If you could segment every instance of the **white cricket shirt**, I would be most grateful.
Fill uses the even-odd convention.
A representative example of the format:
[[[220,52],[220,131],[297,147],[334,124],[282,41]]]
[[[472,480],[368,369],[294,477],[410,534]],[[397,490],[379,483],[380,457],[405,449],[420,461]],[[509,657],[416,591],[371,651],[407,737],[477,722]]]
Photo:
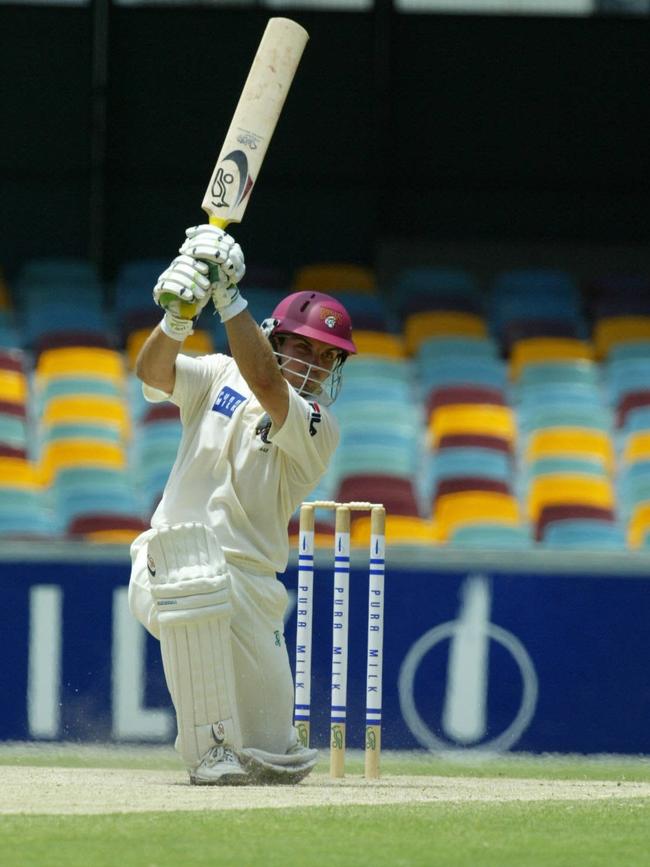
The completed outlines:
[[[220,353],[196,358],[183,355],[177,356],[175,386],[170,399],[179,406],[183,430],[178,452],[160,503],[152,518],[152,527],[191,521],[205,524],[213,528],[227,560],[246,570],[284,572],[289,554],[287,525],[296,508],[308,496],[324,473],[338,442],[338,428],[334,417],[318,403],[308,401],[289,388],[289,412],[281,428],[272,427],[265,440],[254,430],[265,412],[241,375],[233,359]],[[145,387],[145,397],[152,393]]]

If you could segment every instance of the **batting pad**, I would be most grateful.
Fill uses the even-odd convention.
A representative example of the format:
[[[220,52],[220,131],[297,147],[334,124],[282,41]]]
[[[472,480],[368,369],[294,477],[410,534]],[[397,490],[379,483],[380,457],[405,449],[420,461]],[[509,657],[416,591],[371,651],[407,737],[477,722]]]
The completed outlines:
[[[211,529],[199,524],[180,524],[159,529],[148,543],[148,564],[152,595],[157,604],[162,658],[167,683],[176,711],[178,734],[176,746],[188,767],[194,767],[211,747],[222,744],[239,750],[242,741],[237,711],[230,629],[231,610],[230,579],[223,554]]]

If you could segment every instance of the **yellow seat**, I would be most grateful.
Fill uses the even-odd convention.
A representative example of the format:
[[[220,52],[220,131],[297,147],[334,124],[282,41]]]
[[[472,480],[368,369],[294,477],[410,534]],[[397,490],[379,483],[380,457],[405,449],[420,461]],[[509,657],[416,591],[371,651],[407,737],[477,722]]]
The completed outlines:
[[[386,545],[432,545],[438,543],[437,530],[433,521],[418,517],[387,514],[386,519]],[[364,515],[352,519],[350,541],[353,546],[368,547],[370,543],[370,516]]]
[[[83,534],[83,539],[89,542],[101,544],[121,544],[130,545],[141,532],[141,530],[135,529],[108,529],[106,530],[96,530]]]
[[[517,380],[526,364],[554,361],[586,360],[592,362],[595,358],[595,351],[592,343],[574,338],[536,337],[517,340],[513,345],[510,357],[510,372],[512,380]]]
[[[464,525],[479,522],[503,523],[517,526],[521,521],[519,504],[515,497],[508,494],[496,492],[473,492],[456,492],[442,495],[438,498],[434,507],[433,517],[437,527],[438,538],[442,542],[446,542],[455,529]]]
[[[353,333],[353,339],[359,355],[372,355],[387,358],[405,358],[405,349],[403,341],[400,336],[384,332],[361,330],[355,330]]]
[[[5,369],[0,369],[0,401],[5,401],[13,403],[24,404],[27,399],[27,383],[26,378],[22,372]]]
[[[111,427],[118,430],[123,438],[128,438],[130,431],[130,421],[126,402],[114,397],[89,395],[77,396],[66,395],[53,398],[44,406],[41,422],[44,430],[56,424],[97,422]]]
[[[601,359],[605,359],[614,345],[623,342],[638,340],[650,340],[650,316],[636,315],[614,316],[603,317],[596,321],[594,327],[593,337],[597,355]]]
[[[0,456],[0,496],[5,496],[6,488],[24,488],[37,489],[39,486],[39,475],[37,467],[31,462],[21,458],[8,457]]]
[[[198,329],[184,341],[182,350],[183,354],[193,355],[197,356],[211,354],[215,351],[213,338],[209,332]],[[151,333],[151,328],[135,329],[128,334],[126,341],[126,362],[129,370],[134,370],[138,354],[144,343]]]
[[[639,548],[643,543],[645,535],[650,528],[650,502],[643,501],[636,504],[633,510],[627,526],[627,540],[630,547],[635,548]]]
[[[374,294],[377,289],[377,283],[373,270],[368,267],[350,263],[317,263],[300,267],[295,274],[293,282],[293,291],[317,291],[332,294],[339,292],[356,292],[366,294]]]
[[[531,521],[536,522],[545,506],[568,504],[580,504],[612,509],[616,506],[613,486],[609,480],[584,474],[568,473],[558,473],[537,477],[531,480],[527,496],[527,511]]]
[[[456,336],[487,337],[487,326],[485,320],[476,314],[448,311],[421,311],[407,315],[404,324],[404,335],[407,352],[411,355],[415,354],[423,341],[431,337],[447,337]]]
[[[594,457],[600,459],[611,473],[614,463],[614,450],[610,436],[604,431],[584,428],[562,427],[538,429],[529,436],[525,452],[525,462],[531,462],[540,458],[551,457]]]
[[[650,432],[643,431],[631,434],[626,437],[621,457],[622,463],[627,464],[633,463],[640,460],[650,460]]]
[[[512,443],[516,436],[516,424],[514,412],[508,407],[484,404],[452,404],[436,408],[430,415],[428,427],[429,444],[435,447],[443,436],[458,434],[480,434],[498,437]]]
[[[94,440],[72,439],[50,441],[45,446],[41,455],[40,464],[40,475],[42,483],[47,486],[51,484],[60,470],[65,468],[85,466],[106,467],[124,470],[127,466],[127,457],[125,451],[115,443]]]
[[[118,383],[123,383],[125,376],[124,363],[122,355],[119,351],[98,347],[61,347],[45,350],[39,357],[35,372],[38,384],[53,377],[70,376],[98,377],[105,378]]]

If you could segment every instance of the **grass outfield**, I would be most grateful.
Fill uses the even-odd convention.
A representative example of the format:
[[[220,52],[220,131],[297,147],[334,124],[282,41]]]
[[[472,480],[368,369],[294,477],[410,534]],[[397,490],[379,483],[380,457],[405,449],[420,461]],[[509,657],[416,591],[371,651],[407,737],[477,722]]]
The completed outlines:
[[[266,867],[339,867],[419,865],[453,867],[523,867],[615,865],[646,867],[650,862],[650,797],[609,797],[590,800],[589,789],[581,799],[524,800],[517,800],[517,779],[556,781],[549,794],[564,781],[609,781],[610,789],[650,781],[650,762],[644,759],[601,758],[523,757],[437,759],[417,754],[387,754],[383,759],[384,783],[405,774],[422,779],[422,785],[438,778],[460,778],[513,786],[513,800],[448,802],[365,805],[327,803],[309,807],[199,810],[85,815],[0,815],[0,862],[3,867],[102,867],[106,865],[161,867],[184,865],[262,865]],[[169,749],[140,750],[66,747],[49,749],[17,746],[0,746],[0,764],[9,770],[45,767],[177,770],[179,765]],[[347,764],[348,777],[361,773],[361,757],[353,754]],[[182,775],[174,775],[169,797],[185,787]],[[211,800],[216,804],[225,790],[210,789]]]

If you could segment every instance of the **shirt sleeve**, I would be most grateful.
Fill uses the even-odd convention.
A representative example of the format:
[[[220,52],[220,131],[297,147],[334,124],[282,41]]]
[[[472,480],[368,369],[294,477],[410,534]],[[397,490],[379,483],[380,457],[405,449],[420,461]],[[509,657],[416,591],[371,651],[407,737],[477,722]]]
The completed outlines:
[[[305,482],[320,478],[326,469],[338,443],[339,433],[336,421],[328,411],[315,401],[308,402],[293,389],[289,387],[289,410],[283,426],[277,430],[272,425],[268,436],[272,443],[286,455],[299,478]]]

